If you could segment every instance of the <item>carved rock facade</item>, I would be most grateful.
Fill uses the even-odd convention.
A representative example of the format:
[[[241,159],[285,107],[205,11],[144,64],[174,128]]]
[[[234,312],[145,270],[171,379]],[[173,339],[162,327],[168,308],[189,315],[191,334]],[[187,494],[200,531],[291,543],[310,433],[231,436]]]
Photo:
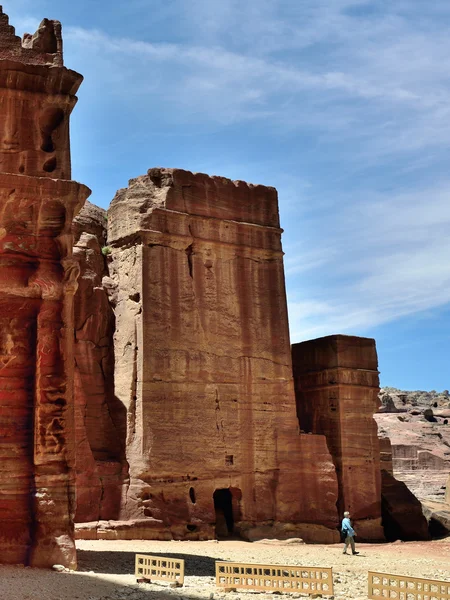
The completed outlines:
[[[381,480],[381,506],[382,518],[386,539],[392,541],[399,539],[406,541],[411,540],[430,540],[430,528],[424,513],[425,508],[404,482],[394,477],[393,470],[392,447],[390,439],[384,436],[380,436]]]
[[[373,416],[378,407],[379,378],[375,340],[352,336],[334,335],[293,345],[292,351],[298,415],[301,426],[305,431],[325,435],[330,453],[333,457],[339,484],[339,496],[338,505],[340,514],[348,510],[356,524],[359,537],[372,540],[383,539],[383,530],[381,526],[381,493],[380,452],[376,423]]]
[[[48,566],[58,562],[74,568],[76,561],[73,532],[76,475],[78,521],[94,523],[80,528],[80,537],[205,538],[237,532],[247,538],[301,536],[305,541],[336,542],[339,511],[351,509],[362,538],[382,539],[379,447],[373,420],[378,389],[376,354],[372,340],[336,336],[294,346],[295,399],[289,338],[276,189],[178,170],[153,169],[117,193],[109,211],[107,252],[104,245],[105,214],[90,204],[72,225],[90,190],[70,180],[69,118],[82,76],[63,67],[61,25],[45,19],[35,34],[19,38],[0,9],[0,429],[0,548],[3,562]],[[396,498],[388,470],[383,470],[383,503],[395,500],[389,514],[396,513]],[[409,500],[404,502],[396,524],[404,517]]]
[[[36,34],[20,41],[0,7],[0,210],[0,458],[0,546],[2,562],[49,566],[57,562],[74,567],[76,560],[73,539],[73,517],[75,505],[74,472],[75,448],[73,409],[73,296],[77,288],[78,263],[72,259],[72,220],[90,192],[87,188],[70,180],[69,118],[82,77],[62,66],[61,28],[58,22],[44,20]]]
[[[408,404],[404,406],[397,406],[398,414],[383,413],[374,415],[381,433],[389,437],[392,444],[392,451],[393,471],[396,478],[404,482],[408,487],[422,502],[442,502],[444,498],[447,476],[450,471],[450,456],[449,452],[450,438],[450,409],[441,410],[433,408],[432,421],[427,420],[424,414],[426,410],[432,410],[423,406],[412,406]]]
[[[427,525],[416,499],[392,475],[392,454],[389,439],[378,440],[374,414],[378,407],[378,370],[375,340],[339,335],[294,345],[290,354],[276,190],[180,170],[152,169],[146,175],[130,181],[129,188],[118,191],[106,218],[89,205],[76,222],[76,251],[82,270],[76,325],[78,471],[77,535],[82,538],[204,539],[236,532],[247,538],[300,536],[307,541],[337,542],[337,525],[344,510],[350,510],[361,539],[374,540],[405,538],[428,539]],[[105,225],[108,229],[106,259],[101,256]],[[108,308],[105,289],[114,313]]]
[[[276,189],[178,170],[152,169],[144,176],[131,181],[129,187],[118,192],[108,212],[108,236],[111,297],[115,307],[115,398],[125,409],[125,416],[117,420],[118,436],[126,440],[126,460],[129,465],[129,482],[125,482],[119,508],[120,523],[100,523],[94,533],[83,525],[79,536],[173,538],[203,539],[236,530],[249,539],[260,536],[299,536],[312,541],[337,540],[337,480],[324,435],[300,435],[295,407]]]

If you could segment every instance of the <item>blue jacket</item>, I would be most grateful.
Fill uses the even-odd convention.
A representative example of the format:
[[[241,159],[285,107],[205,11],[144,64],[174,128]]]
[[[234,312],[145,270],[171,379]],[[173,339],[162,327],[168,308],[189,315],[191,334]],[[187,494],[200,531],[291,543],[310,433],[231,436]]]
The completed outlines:
[[[351,522],[349,518],[343,518],[342,523],[342,532],[348,536],[353,537],[355,536],[355,532],[351,525]]]

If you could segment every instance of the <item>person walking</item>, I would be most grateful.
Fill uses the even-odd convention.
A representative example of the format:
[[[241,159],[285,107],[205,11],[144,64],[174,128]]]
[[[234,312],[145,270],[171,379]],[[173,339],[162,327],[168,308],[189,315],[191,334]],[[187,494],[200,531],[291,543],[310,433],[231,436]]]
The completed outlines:
[[[355,543],[354,538],[356,535],[356,533],[351,525],[350,514],[347,510],[344,514],[344,517],[342,521],[341,529],[345,539],[344,546],[343,554],[347,554],[347,549],[350,544],[353,556],[360,553],[355,550]]]

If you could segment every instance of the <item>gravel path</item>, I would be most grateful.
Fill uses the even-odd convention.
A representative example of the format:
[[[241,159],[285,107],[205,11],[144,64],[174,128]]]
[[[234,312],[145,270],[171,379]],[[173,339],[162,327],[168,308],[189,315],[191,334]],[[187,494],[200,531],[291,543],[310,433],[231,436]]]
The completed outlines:
[[[357,548],[361,553],[357,556],[344,556],[340,545],[329,546],[277,543],[248,543],[240,541],[180,542],[133,541],[77,541],[79,566],[78,572],[59,572],[18,567],[0,567],[0,600],[193,600],[197,599],[258,600],[273,600],[273,593],[244,593],[239,591],[226,594],[216,589],[214,579],[214,564],[216,559],[269,564],[284,564],[333,567],[336,600],[358,600],[367,598],[367,570],[432,578],[450,581],[450,538],[446,540],[426,543],[359,544]],[[184,588],[172,589],[162,584],[137,584],[134,577],[134,556],[136,552],[184,558],[186,562],[186,575]],[[284,594],[287,599],[300,596]]]

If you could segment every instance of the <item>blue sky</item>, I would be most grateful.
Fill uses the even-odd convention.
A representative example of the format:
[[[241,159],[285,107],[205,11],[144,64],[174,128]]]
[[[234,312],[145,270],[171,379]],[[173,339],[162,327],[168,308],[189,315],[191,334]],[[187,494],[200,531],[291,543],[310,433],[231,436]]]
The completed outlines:
[[[152,166],[177,167],[275,186],[279,192],[292,342],[340,332],[377,338],[382,384],[408,389],[450,389],[450,82],[450,3],[446,0],[206,0],[128,0],[124,3],[101,0],[4,0],[3,7],[19,34],[34,30],[43,16],[63,21],[66,65],[85,75],[72,121],[73,177],[93,188],[92,201],[106,208],[117,189]]]

